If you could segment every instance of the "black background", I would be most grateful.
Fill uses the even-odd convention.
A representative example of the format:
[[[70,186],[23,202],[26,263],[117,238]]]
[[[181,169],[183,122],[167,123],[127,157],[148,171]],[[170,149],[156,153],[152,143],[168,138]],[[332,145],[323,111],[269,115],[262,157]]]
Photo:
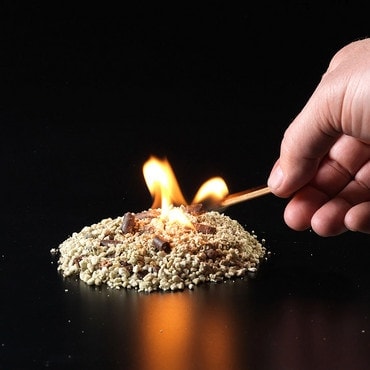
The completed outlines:
[[[264,184],[279,151],[280,141],[285,129],[310,96],[334,53],[347,43],[369,35],[370,27],[365,2],[333,1],[324,5],[304,1],[251,4],[217,3],[172,4],[138,2],[135,6],[110,3],[69,4],[60,2],[22,4],[18,1],[5,3],[1,12],[0,103],[2,195],[2,238],[0,258],[1,313],[0,334],[0,369],[66,368],[117,369],[366,369],[370,360],[369,236],[349,233],[333,238],[320,238],[309,231],[295,232],[287,228],[282,218],[285,201],[270,195],[228,208],[225,212],[265,240],[270,256],[255,276],[237,281],[197,287],[194,291],[146,294],[130,291],[111,291],[105,288],[94,289],[72,279],[63,280],[56,270],[56,258],[49,253],[73,232],[102,219],[149,208],[152,201],[142,175],[142,166],[150,155],[168,158],[186,197],[190,200],[203,182],[213,176],[223,176],[231,193]]]

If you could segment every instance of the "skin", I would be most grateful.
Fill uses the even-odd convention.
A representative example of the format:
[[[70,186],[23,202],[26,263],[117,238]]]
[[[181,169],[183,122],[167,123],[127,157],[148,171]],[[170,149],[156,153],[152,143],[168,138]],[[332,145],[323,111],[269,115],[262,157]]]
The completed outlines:
[[[327,70],[312,95],[303,109],[288,127],[281,143],[280,156],[272,169],[268,182],[271,192],[277,196],[290,199],[285,209],[284,220],[290,228],[300,231],[310,228],[319,235],[327,237],[341,234],[349,230],[366,233],[370,233],[370,39],[364,39],[350,43],[337,52],[332,59]]]

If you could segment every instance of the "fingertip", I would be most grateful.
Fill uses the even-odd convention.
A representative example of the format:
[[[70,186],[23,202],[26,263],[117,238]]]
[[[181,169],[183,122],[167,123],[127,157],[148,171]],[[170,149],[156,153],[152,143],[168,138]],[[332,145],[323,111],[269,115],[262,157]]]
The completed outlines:
[[[310,219],[306,217],[304,209],[300,207],[295,206],[297,205],[287,204],[289,205],[285,208],[284,215],[284,220],[287,225],[292,229],[296,231],[302,231],[306,230],[311,227],[310,226]]]
[[[321,236],[326,237],[336,236],[348,231],[348,229],[345,224],[344,219],[349,206],[348,202],[343,199],[339,198],[335,198],[330,200],[317,210],[313,216],[312,215],[311,224],[312,228],[315,233]]]
[[[370,202],[365,202],[357,205],[353,207],[349,210],[345,216],[344,221],[345,224],[348,229],[354,232],[361,232],[370,234]]]
[[[276,164],[273,168],[267,181],[267,184],[273,193],[277,193],[278,192],[280,187],[283,182],[284,176],[283,172],[279,164]]]
[[[287,205],[284,212],[284,219],[287,225],[291,228],[297,231],[302,231],[308,229],[312,226],[312,219],[317,211],[328,199],[327,195],[319,191],[311,186],[306,186],[295,193],[295,194]]]

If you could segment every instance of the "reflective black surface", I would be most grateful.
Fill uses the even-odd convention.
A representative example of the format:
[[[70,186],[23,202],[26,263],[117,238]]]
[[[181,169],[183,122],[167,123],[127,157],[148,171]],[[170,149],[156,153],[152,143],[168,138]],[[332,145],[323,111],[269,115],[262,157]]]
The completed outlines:
[[[230,369],[327,368],[328,363],[333,368],[366,368],[369,361],[369,292],[370,276],[368,266],[369,251],[368,237],[348,234],[334,239],[323,239],[306,232],[298,234],[288,231],[279,221],[279,204],[273,199],[259,199],[241,207],[250,210],[244,213],[242,209],[231,213],[240,221],[256,229],[257,234],[266,239],[266,245],[271,254],[254,276],[218,284],[207,284],[190,291],[148,294],[131,291],[94,288],[73,279],[64,279],[56,273],[56,259],[49,252],[49,247],[55,247],[64,230],[66,235],[72,231],[62,221],[59,225],[59,237],[47,230],[47,221],[42,228],[32,228],[37,235],[22,238],[17,236],[2,255],[2,300],[1,346],[3,368],[108,368],[153,369],[226,368]],[[266,211],[271,213],[267,218]]]
[[[287,228],[282,219],[285,201],[269,195],[230,207],[224,211],[266,242],[269,255],[255,275],[243,279],[199,286],[192,291],[147,294],[130,291],[90,287],[74,279],[63,279],[57,272],[57,260],[50,252],[73,232],[104,218],[147,209],[151,204],[151,198],[144,182],[141,167],[149,155],[167,156],[185,196],[190,200],[202,183],[214,175],[223,176],[232,193],[263,184],[278,153],[281,138],[285,128],[311,93],[333,52],[345,43],[370,33],[368,22],[361,7],[340,2],[333,8],[314,7],[305,1],[288,5],[245,6],[239,9],[224,7],[173,9],[139,7],[119,12],[109,8],[79,9],[9,5],[4,13],[3,89],[7,94],[1,104],[2,236],[0,259],[0,369],[254,369],[367,369],[370,362],[370,302],[369,235],[348,233],[334,238],[321,238],[309,231],[295,232]],[[353,18],[357,24],[348,26]]]

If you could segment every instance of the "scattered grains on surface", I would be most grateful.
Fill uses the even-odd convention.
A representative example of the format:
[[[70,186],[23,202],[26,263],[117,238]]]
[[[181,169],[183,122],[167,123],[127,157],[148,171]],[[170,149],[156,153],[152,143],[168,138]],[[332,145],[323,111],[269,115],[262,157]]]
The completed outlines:
[[[76,276],[89,285],[100,285],[105,284],[109,287],[118,289],[125,288],[149,293],[157,290],[168,291],[191,289],[204,282],[220,282],[225,280],[244,276],[249,272],[255,272],[266,253],[264,241],[259,241],[255,233],[246,231],[238,222],[223,214],[215,211],[201,213],[185,206],[178,207],[190,222],[185,225],[171,220],[167,213],[162,214],[160,209],[151,209],[138,213],[127,213],[122,217],[104,219],[93,225],[83,227],[81,231],[75,232],[55,249],[50,250],[54,254],[58,254],[58,269],[64,277]]]

